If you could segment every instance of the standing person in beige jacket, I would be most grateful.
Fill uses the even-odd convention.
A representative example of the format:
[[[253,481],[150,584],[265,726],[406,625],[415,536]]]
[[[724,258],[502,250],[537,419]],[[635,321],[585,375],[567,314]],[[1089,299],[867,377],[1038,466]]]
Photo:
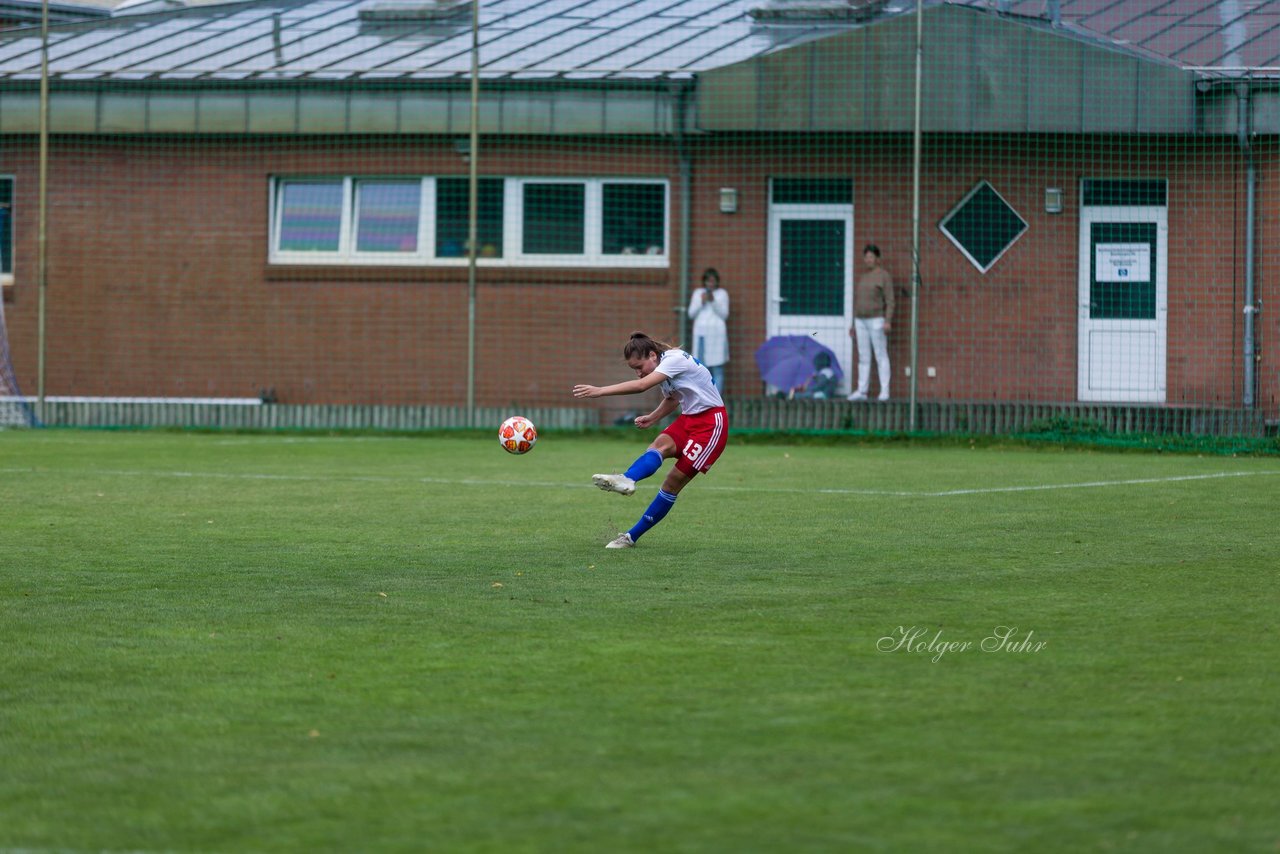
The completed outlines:
[[[852,401],[868,400],[871,363],[873,350],[879,378],[879,401],[887,401],[889,397],[891,370],[887,346],[887,334],[891,329],[894,306],[894,290],[891,276],[880,264],[880,249],[874,244],[868,244],[864,249],[863,257],[867,271],[857,280],[854,298],[855,319],[849,335],[856,336],[858,355],[858,382],[856,390],[847,398]]]

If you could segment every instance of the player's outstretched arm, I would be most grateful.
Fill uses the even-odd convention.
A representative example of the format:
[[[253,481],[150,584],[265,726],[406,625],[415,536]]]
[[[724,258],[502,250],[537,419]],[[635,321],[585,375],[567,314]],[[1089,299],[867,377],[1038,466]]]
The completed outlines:
[[[602,387],[580,384],[573,387],[573,396],[577,398],[596,398],[606,396],[634,394],[643,392],[669,378],[659,372],[655,371],[645,377],[616,384]]]

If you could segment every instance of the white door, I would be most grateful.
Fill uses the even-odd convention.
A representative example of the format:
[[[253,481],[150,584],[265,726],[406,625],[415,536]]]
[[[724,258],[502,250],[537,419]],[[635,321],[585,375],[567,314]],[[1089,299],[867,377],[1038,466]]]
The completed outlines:
[[[1078,370],[1078,396],[1081,401],[1165,402],[1166,396],[1167,284],[1167,208],[1151,206],[1134,207],[1082,206],[1079,251]]]
[[[852,340],[849,334],[853,318],[853,215],[851,206],[834,204],[792,205],[771,205],[769,216],[767,258],[767,336],[784,335],[811,336],[835,351],[844,375],[839,389],[848,393],[850,375],[854,370]]]

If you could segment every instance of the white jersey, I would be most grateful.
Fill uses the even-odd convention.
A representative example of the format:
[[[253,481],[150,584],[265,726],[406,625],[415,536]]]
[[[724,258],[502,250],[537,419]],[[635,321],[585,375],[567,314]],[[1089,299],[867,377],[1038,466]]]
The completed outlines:
[[[655,372],[668,377],[659,384],[665,397],[675,398],[679,402],[681,413],[691,415],[725,405],[707,369],[684,350],[671,349],[661,353]]]

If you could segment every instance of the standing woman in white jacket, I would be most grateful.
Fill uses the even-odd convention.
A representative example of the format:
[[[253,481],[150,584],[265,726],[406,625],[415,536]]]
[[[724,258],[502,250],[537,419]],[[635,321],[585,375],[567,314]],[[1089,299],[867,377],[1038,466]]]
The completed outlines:
[[[693,356],[709,370],[716,388],[723,394],[725,366],[729,359],[729,351],[726,321],[729,315],[729,294],[720,284],[720,276],[715,268],[707,268],[702,275],[702,286],[693,293],[687,315],[693,320],[690,350]]]

